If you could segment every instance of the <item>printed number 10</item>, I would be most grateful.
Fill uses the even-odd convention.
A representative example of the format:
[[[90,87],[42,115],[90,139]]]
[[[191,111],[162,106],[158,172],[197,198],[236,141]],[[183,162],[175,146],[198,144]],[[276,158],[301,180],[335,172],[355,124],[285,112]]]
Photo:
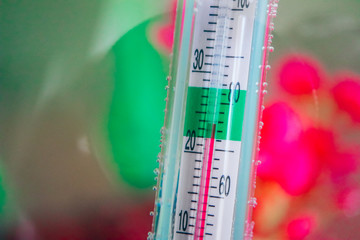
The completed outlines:
[[[188,226],[188,220],[189,216],[187,211],[184,211],[184,213],[181,209],[181,212],[179,214],[179,230],[186,231]]]

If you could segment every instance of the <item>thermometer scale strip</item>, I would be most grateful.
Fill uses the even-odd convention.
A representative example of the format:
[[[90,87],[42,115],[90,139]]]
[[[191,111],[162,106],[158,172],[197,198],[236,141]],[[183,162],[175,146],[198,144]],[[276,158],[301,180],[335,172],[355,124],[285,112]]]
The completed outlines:
[[[260,128],[264,78],[269,67],[267,63],[268,52],[272,50],[271,44],[273,25],[272,20],[276,15],[279,0],[179,0],[178,4],[173,58],[170,72],[164,126],[161,131],[162,135],[161,152],[158,157],[160,168],[154,171],[159,177],[156,189],[155,211],[149,214],[154,216],[153,231],[148,233],[148,240],[191,239],[240,239],[252,239],[253,234],[252,209],[256,204],[256,200],[253,196],[258,142],[258,132]],[[239,96],[237,103],[233,105],[234,97]],[[208,94],[207,100],[197,99]],[[246,97],[246,110],[244,114],[245,95]],[[226,192],[228,196],[224,197],[220,196]],[[203,112],[197,116],[196,111]],[[204,61],[203,56],[210,60]],[[246,127],[242,129],[243,121]]]
[[[181,155],[179,184],[177,198],[174,229],[174,239],[230,239],[235,202],[235,193],[240,156],[242,127],[249,69],[253,22],[256,4],[249,4],[240,9],[240,1],[228,1],[203,1],[197,7],[193,34],[192,61],[189,77],[183,138],[183,154]],[[214,122],[208,119],[208,115],[219,115]],[[218,105],[218,109],[212,112],[209,108],[216,107],[215,101]]]

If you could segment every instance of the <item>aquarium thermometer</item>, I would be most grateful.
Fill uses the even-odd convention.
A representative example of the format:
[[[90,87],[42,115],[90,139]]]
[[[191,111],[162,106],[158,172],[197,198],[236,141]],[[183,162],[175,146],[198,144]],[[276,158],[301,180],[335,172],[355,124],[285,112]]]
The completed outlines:
[[[149,233],[148,239],[166,240],[170,239],[181,240],[210,240],[251,239],[253,226],[251,219],[251,209],[256,206],[256,200],[253,195],[259,138],[259,133],[261,126],[262,99],[265,92],[265,74],[269,67],[267,63],[267,53],[273,49],[271,45],[272,37],[270,33],[273,27],[272,19],[276,16],[278,0],[186,0],[178,2],[175,35],[174,52],[169,79],[165,123],[162,129],[161,150],[159,157],[160,168],[155,170],[158,182],[156,189],[155,211],[150,214],[154,216],[153,231]]]

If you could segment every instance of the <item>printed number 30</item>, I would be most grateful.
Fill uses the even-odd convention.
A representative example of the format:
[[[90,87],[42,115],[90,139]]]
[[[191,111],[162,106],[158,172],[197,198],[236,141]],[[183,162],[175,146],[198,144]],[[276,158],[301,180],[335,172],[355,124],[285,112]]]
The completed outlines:
[[[204,51],[201,49],[202,50],[196,49],[194,53],[195,59],[194,64],[193,62],[193,67],[196,71],[197,69],[201,70],[203,66],[204,60]]]

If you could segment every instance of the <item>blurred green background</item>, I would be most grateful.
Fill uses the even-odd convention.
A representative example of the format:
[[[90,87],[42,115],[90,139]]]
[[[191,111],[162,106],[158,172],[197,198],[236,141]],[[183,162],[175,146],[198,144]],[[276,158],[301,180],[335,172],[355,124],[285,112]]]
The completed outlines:
[[[36,219],[55,219],[61,216],[81,216],[91,208],[106,205],[122,209],[138,203],[142,206],[147,202],[151,202],[142,211],[146,217],[152,207],[153,195],[151,188],[155,183],[153,169],[157,166],[156,159],[159,151],[160,129],[163,123],[166,77],[169,65],[169,52],[163,50],[154,37],[158,27],[169,22],[170,1],[125,0],[91,1],[48,1],[6,0],[0,2],[0,179],[0,219],[2,227],[15,225],[24,220],[36,223]],[[149,222],[143,229],[150,230]]]

